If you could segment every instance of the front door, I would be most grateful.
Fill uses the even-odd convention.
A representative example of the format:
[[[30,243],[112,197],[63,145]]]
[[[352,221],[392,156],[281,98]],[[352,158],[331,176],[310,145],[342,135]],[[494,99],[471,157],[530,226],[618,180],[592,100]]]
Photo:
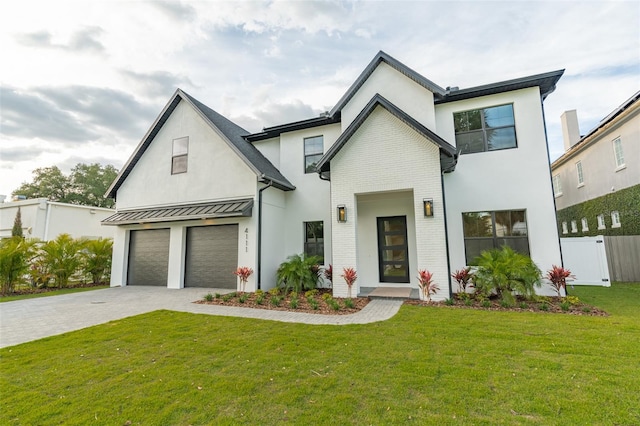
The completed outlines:
[[[401,283],[409,283],[409,268],[407,236],[406,216],[396,216],[392,217],[377,217],[378,246],[379,272],[380,282]]]

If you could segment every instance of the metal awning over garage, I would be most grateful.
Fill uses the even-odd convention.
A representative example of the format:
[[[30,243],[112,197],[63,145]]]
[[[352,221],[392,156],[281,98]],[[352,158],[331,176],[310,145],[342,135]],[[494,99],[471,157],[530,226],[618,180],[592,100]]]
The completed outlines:
[[[252,215],[253,199],[241,199],[235,200],[186,205],[169,206],[151,209],[124,211],[119,212],[105,219],[101,223],[104,225],[116,225],[150,223],[203,219],[219,218],[226,217],[248,217]]]

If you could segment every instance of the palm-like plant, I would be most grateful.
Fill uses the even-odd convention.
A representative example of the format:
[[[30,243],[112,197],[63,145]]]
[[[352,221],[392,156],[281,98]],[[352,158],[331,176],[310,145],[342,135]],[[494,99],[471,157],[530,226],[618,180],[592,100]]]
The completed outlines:
[[[84,265],[84,270],[86,274],[90,275],[93,284],[102,282],[105,277],[109,275],[111,266],[113,243],[112,239],[108,238],[100,238],[93,240],[88,240],[84,241],[84,248],[80,251]]]
[[[67,286],[71,277],[77,272],[82,263],[82,257],[80,252],[84,247],[84,242],[79,240],[74,239],[68,234],[60,234],[55,240],[51,240],[42,245],[42,259],[49,266],[49,271],[55,278],[55,283],[58,288],[62,288]]]
[[[550,281],[552,286],[557,293],[560,298],[561,294],[561,290],[565,290],[566,295],[566,281],[569,279],[575,279],[575,276],[571,274],[570,270],[552,264],[552,269],[547,271],[545,278]]]
[[[358,278],[358,274],[357,274],[355,269],[351,268],[342,268],[342,275],[339,275],[345,280],[343,281],[347,283],[347,288],[349,292],[349,298],[351,298],[351,288]]]
[[[466,293],[467,287],[473,287],[473,283],[472,285],[471,282],[473,278],[473,274],[470,267],[466,267],[455,271],[452,276],[458,284],[459,292]]]
[[[26,240],[19,236],[0,240],[0,276],[3,294],[8,294],[14,291],[16,284],[22,281],[29,268],[30,262],[35,254],[36,240]]]
[[[316,288],[320,278],[320,272],[319,263],[321,258],[317,256],[307,256],[303,254],[297,254],[288,257],[287,261],[281,263],[276,273],[277,285],[283,288],[287,291],[294,291],[298,293]]]
[[[474,276],[474,282],[477,293],[488,295],[495,292],[502,301],[512,304],[515,300],[514,292],[529,298],[535,294],[535,288],[541,286],[541,272],[530,257],[517,253],[507,246],[503,246],[502,249],[484,251],[476,260],[478,268]]]

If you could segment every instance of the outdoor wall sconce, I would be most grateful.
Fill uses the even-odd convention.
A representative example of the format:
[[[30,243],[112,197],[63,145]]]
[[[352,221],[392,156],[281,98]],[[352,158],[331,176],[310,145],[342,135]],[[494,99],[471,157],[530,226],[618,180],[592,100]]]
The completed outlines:
[[[346,206],[344,205],[338,205],[337,208],[337,221],[343,223],[347,221],[347,215]]]
[[[433,217],[433,200],[431,199],[423,199],[423,204],[424,216],[427,217]]]

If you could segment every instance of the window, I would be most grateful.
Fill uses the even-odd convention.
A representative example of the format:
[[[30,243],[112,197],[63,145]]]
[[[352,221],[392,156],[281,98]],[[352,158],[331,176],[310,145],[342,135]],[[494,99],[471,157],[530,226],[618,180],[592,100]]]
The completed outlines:
[[[183,138],[174,139],[172,149],[172,174],[176,174],[183,173],[187,172],[187,162],[189,142],[189,137],[181,137]]]
[[[562,222],[562,233],[564,234],[568,234],[568,229],[567,222]]]
[[[554,197],[558,197],[562,195],[562,188],[560,179],[560,175],[554,175],[553,178],[552,183],[553,181],[553,185]]]
[[[571,223],[571,232],[573,233],[577,233],[578,229],[577,228],[577,224],[576,220],[572,220]]]
[[[621,140],[620,138],[616,138],[613,142],[614,153],[616,162],[616,166],[617,168],[621,168],[625,166],[624,155]]]
[[[517,147],[513,108],[513,104],[504,105],[487,108],[454,113],[454,119],[456,146],[463,154],[513,148]]]
[[[619,211],[613,211],[612,213],[611,211],[612,227],[613,228],[617,228],[621,226]]]
[[[581,221],[582,228],[582,232],[587,232],[589,231],[588,222],[586,218],[582,218]]]
[[[584,184],[583,170],[581,161],[578,161],[576,164],[576,170],[577,174],[578,186],[583,186]]]
[[[323,221],[314,221],[312,222],[304,222],[305,231],[304,252],[305,256],[319,256],[321,259],[320,264],[324,264],[324,240]]]
[[[602,214],[597,216],[598,228],[599,230],[606,229],[606,223],[605,225],[604,214],[603,216]]]
[[[467,265],[474,265],[476,259],[482,252],[507,245],[517,252],[529,255],[528,235],[525,210],[510,210],[512,211],[474,212],[462,213],[466,261]]]
[[[304,138],[304,159],[305,173],[313,173],[316,171],[315,168],[318,162],[323,154],[323,136],[314,136],[316,137]]]

